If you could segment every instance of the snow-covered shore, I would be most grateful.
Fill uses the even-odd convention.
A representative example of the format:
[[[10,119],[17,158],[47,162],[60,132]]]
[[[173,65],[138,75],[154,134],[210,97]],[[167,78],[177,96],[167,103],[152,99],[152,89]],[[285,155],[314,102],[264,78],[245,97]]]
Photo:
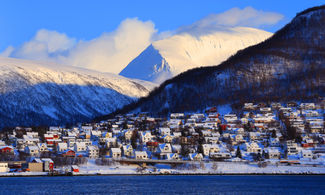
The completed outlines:
[[[284,165],[269,165],[265,167],[260,167],[256,164],[249,164],[240,162],[236,163],[227,162],[207,163],[193,163],[194,166],[190,167],[192,168],[178,167],[174,168],[169,165],[158,164],[154,166],[148,166],[145,168],[140,169],[138,165],[126,165],[116,164],[108,166],[101,166],[97,165],[92,161],[90,161],[86,164],[79,166],[79,172],[75,172],[71,175],[77,176],[92,175],[159,175],[161,174],[172,175],[231,175],[235,174],[242,175],[265,175],[263,174],[272,175],[295,175],[299,174],[304,175],[325,174],[325,166],[316,166],[318,167],[299,165],[290,165],[292,166]],[[21,176],[46,176],[49,174],[46,172],[21,172],[19,173],[0,173],[0,177]],[[66,167],[61,167],[62,172],[68,168]]]
[[[94,164],[89,164],[79,167],[79,174],[157,174],[161,173],[168,174],[325,174],[325,166],[320,167],[304,166],[299,165],[291,166],[282,166],[270,165],[264,168],[260,167],[256,164],[235,163],[221,162],[216,163],[216,168],[213,168],[214,163],[203,163],[204,168],[201,168],[199,163],[195,165],[199,168],[190,170],[188,169],[182,169],[172,168],[167,165],[156,166],[159,168],[153,169],[156,167],[149,167],[141,172],[136,168],[139,166],[134,166],[130,165],[128,166],[124,165],[104,166],[98,166]]]

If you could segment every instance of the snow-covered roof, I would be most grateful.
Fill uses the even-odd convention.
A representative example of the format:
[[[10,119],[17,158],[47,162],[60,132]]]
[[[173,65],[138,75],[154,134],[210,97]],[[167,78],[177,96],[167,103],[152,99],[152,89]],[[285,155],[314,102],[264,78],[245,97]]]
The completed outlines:
[[[135,151],[135,155],[147,155],[147,152],[145,151]]]
[[[88,148],[86,149],[91,150],[98,150],[98,147],[93,145],[91,145],[86,147]]]
[[[40,149],[36,146],[28,146],[26,147],[30,150],[38,150]]]
[[[44,158],[40,159],[43,161],[47,161],[53,163],[53,160],[49,158]]]
[[[114,153],[121,153],[121,149],[119,148],[111,148],[111,151]]]

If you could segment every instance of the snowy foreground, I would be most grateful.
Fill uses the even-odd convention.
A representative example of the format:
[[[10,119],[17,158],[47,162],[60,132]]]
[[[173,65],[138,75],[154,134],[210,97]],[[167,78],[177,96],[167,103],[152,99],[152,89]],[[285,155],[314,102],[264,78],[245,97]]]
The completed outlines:
[[[141,170],[138,165],[123,165],[117,164],[109,166],[101,166],[97,165],[92,161],[90,161],[86,164],[79,166],[79,173],[73,173],[73,175],[131,175],[154,174],[152,175],[161,174],[227,174],[325,174],[325,166],[318,166],[318,167],[298,165],[293,165],[289,166],[285,165],[269,165],[263,168],[258,166],[257,164],[248,164],[240,162],[236,163],[227,162],[207,163],[194,163],[197,168],[190,169],[186,168],[172,168],[171,166],[158,164],[154,166],[148,166],[144,169]],[[45,172],[22,172],[20,173],[0,173],[0,176],[45,176],[49,174]],[[60,168],[61,172],[65,172],[63,171],[69,167]]]
[[[196,169],[197,170],[174,169],[167,165],[157,165],[154,167],[148,166],[147,169],[141,172],[137,171],[138,166],[134,165],[130,165],[98,166],[90,162],[86,165],[80,166],[79,169],[80,172],[74,174],[265,174],[325,174],[325,166],[319,167],[293,166],[282,166],[270,165],[264,168],[260,168],[257,164],[233,163],[225,162],[217,162],[217,168],[213,169],[213,163],[204,163],[204,168],[200,168]],[[195,164],[200,167],[200,163]]]

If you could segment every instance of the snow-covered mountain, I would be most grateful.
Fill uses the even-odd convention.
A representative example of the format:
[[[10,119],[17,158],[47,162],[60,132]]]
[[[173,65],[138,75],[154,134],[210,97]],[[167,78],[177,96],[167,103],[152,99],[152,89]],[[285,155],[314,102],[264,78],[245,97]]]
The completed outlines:
[[[269,103],[273,101],[279,102],[284,101],[318,101],[320,97],[325,97],[325,5],[318,7],[310,8],[300,13],[288,24],[277,32],[270,38],[259,44],[247,48],[238,52],[226,61],[216,66],[196,68],[187,71],[165,82],[158,88],[152,91],[149,96],[142,98],[137,102],[126,106],[121,110],[112,114],[132,112],[149,112],[153,114],[164,116],[171,112],[201,111],[210,106],[217,106],[227,104],[231,104],[233,108],[240,107],[246,102],[264,102]]]
[[[208,34],[194,35],[185,32],[177,34],[165,39],[154,42],[148,47],[137,57],[126,66],[120,73],[120,75],[130,78],[134,78],[160,83],[187,70],[198,67],[215,65],[219,64],[238,51],[247,47],[261,42],[270,37],[272,33],[252,28],[244,27],[220,27],[218,30]]]
[[[101,73],[84,69],[54,64],[8,58],[0,58],[0,127],[22,125],[41,125],[62,124],[86,121],[100,115],[107,114],[124,105],[130,103],[138,98],[146,95],[155,85],[149,82],[128,79],[117,75],[106,73]]]

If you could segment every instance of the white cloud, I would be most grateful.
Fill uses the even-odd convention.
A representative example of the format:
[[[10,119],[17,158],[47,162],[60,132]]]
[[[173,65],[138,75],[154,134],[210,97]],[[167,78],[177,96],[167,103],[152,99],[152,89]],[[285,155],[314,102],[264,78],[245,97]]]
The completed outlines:
[[[222,30],[228,30],[222,26],[242,26],[259,27],[265,25],[271,25],[276,23],[284,17],[281,14],[256,10],[250,6],[243,9],[234,8],[219,14],[212,14],[190,25],[181,27],[175,31],[167,31],[157,33],[153,22],[149,21],[141,21],[136,18],[126,19],[120,24],[116,30],[108,33],[104,33],[100,36],[94,39],[86,41],[68,37],[66,34],[44,29],[39,30],[33,38],[16,49],[10,46],[0,54],[0,56],[13,57],[25,59],[48,61],[92,69],[104,72],[118,73],[133,59],[143,51],[150,44],[154,41],[165,38],[178,33],[188,33],[194,35],[200,35]]]
[[[125,19],[114,32],[101,34],[101,36],[93,40],[89,41],[82,41],[77,44],[67,57],[63,57],[59,59],[67,64],[72,64],[76,66],[79,66],[97,70],[106,72],[119,73],[127,64],[144,50],[152,41],[153,35],[156,34],[156,31],[153,23],[149,21],[145,22],[140,21],[137,19]]]
[[[278,13],[272,12],[267,12],[255,9],[251,7],[246,7],[242,9],[238,8],[233,8],[222,13],[218,14],[211,14],[201,20],[197,21],[190,25],[181,27],[177,31],[177,33],[181,33],[185,32],[194,35],[207,34],[214,31],[219,30],[224,30],[223,26],[224,27],[233,27],[238,26],[253,27],[257,28],[266,26],[273,25],[279,22],[284,16]]]
[[[5,57],[9,57],[15,49],[13,46],[8,46],[4,51],[0,53],[0,56]]]
[[[123,20],[115,31],[108,33],[104,33],[100,36],[92,40],[86,41],[77,41],[73,38],[70,38],[65,34],[53,31],[43,29],[38,31],[32,39],[16,49],[9,47],[3,52],[0,55],[3,56],[27,59],[58,62],[64,64],[87,68],[105,72],[119,73],[130,61],[138,55],[153,41],[153,37],[157,37],[157,31],[154,27],[154,24],[150,21],[143,22],[136,18]]]
[[[47,29],[40,29],[36,34],[30,41],[26,42],[20,47],[12,51],[10,55],[11,56],[19,58],[38,60],[54,60],[53,58],[56,56],[62,55],[72,49],[76,42],[74,38],[70,38],[66,35],[62,33],[59,33],[55,31],[45,30]]]

